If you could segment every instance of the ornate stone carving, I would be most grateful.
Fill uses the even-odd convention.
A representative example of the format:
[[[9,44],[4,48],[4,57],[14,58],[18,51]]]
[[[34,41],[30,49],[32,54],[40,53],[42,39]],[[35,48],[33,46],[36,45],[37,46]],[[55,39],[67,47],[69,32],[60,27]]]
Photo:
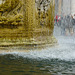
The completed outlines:
[[[47,0],[41,0],[39,1],[41,3],[37,3],[39,2],[37,1],[33,0],[5,0],[5,2],[0,5],[0,43],[1,41],[0,45],[38,45],[51,44],[57,42],[53,39],[55,39],[53,36],[54,20],[54,7],[53,0],[48,1],[50,0],[45,1]],[[40,6],[42,5],[43,7]]]

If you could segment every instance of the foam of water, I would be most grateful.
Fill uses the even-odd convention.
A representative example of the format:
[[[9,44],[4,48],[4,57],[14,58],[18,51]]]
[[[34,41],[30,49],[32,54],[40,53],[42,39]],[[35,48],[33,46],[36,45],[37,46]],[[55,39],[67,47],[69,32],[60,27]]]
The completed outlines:
[[[0,55],[12,54],[16,56],[22,56],[24,58],[39,59],[37,60],[42,59],[49,59],[47,60],[53,59],[66,60],[66,61],[70,60],[74,60],[75,58],[75,45],[74,47],[75,43],[75,39],[72,37],[58,37],[56,38],[60,40],[58,40],[59,46],[50,48],[49,47],[41,50],[33,50],[35,51],[32,50],[28,52],[22,52],[24,51],[20,52],[22,51],[18,52],[20,51],[15,51],[15,50],[11,52],[10,51],[8,52],[2,52]]]

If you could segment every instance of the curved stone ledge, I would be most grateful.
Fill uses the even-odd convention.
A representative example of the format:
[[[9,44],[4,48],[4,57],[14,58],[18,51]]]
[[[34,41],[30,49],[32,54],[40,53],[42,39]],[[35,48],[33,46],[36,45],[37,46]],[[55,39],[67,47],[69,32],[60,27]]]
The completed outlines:
[[[28,50],[31,49],[39,48],[43,48],[48,46],[52,47],[50,46],[53,46],[57,44],[57,39],[56,41],[55,37],[51,37],[53,38],[48,39],[50,38],[46,39],[48,40],[43,41],[39,41],[29,40],[29,42],[27,41],[19,40],[15,42],[11,41],[7,42],[9,41],[0,41],[0,48],[9,48],[7,49],[15,47],[18,48],[23,47]],[[30,43],[30,41],[31,41],[31,42]]]

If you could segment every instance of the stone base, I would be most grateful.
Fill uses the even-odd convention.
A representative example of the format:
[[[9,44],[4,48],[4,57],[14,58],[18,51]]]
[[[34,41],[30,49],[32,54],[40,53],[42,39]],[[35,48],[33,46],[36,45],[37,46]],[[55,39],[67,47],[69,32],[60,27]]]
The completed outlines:
[[[29,39],[29,40],[24,38],[20,38],[15,40],[5,39],[1,40],[0,38],[0,49],[18,49],[31,50],[40,48],[44,48],[48,46],[50,47],[56,45],[57,43],[57,41],[54,36],[48,37],[50,36],[46,37],[46,39],[45,40],[41,40],[39,41],[38,39],[38,41],[34,39]]]

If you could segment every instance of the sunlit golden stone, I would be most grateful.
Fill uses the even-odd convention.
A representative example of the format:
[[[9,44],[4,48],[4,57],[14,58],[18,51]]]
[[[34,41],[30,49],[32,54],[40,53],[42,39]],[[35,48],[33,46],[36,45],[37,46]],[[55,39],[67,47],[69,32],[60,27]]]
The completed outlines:
[[[43,25],[40,24],[41,20],[43,20],[42,14],[40,14],[41,18],[38,18],[39,14],[38,16],[38,10],[36,10],[35,5],[35,0],[21,0],[23,1],[19,0],[7,0],[2,4],[0,6],[0,12],[1,16],[0,19],[0,43],[1,41],[0,45],[5,46],[5,45],[9,46],[14,45],[12,46],[23,45],[39,45],[52,44],[56,43],[56,39],[53,37],[54,21],[54,3],[51,2],[49,7],[45,14],[45,20],[44,18],[45,24]],[[43,13],[42,10],[41,12]]]

